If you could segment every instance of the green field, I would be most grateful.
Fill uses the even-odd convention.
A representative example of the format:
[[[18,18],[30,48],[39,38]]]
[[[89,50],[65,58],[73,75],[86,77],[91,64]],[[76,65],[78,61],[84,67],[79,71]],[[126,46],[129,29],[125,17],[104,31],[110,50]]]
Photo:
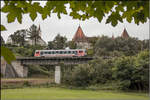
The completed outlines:
[[[147,100],[149,99],[148,94],[140,93],[126,93],[120,92],[104,91],[100,90],[102,91],[83,90],[76,90],[60,88],[56,88],[52,87],[53,88],[33,88],[15,89],[9,89],[1,90],[1,100]]]

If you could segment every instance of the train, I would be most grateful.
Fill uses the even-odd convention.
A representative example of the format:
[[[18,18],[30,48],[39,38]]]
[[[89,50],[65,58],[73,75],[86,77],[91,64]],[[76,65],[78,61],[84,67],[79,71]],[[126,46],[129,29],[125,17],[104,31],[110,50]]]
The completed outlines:
[[[35,57],[82,57],[87,55],[86,49],[70,49],[68,50],[36,50],[34,56]]]

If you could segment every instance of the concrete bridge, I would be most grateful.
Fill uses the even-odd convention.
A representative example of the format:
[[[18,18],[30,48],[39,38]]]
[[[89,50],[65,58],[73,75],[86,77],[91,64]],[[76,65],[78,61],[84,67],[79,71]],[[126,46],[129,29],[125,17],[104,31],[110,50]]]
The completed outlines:
[[[10,71],[14,74],[16,74],[13,76],[22,77],[27,77],[28,73],[28,69],[27,65],[55,65],[55,83],[58,83],[59,84],[61,80],[60,81],[61,77],[61,68],[60,70],[61,64],[67,65],[71,65],[82,64],[86,63],[94,58],[90,57],[17,57],[19,58],[15,58],[17,59],[10,64],[12,65],[7,65],[6,64],[6,69],[8,69],[7,67],[10,66],[9,69],[9,71]],[[5,74],[7,71],[7,70],[5,70]]]

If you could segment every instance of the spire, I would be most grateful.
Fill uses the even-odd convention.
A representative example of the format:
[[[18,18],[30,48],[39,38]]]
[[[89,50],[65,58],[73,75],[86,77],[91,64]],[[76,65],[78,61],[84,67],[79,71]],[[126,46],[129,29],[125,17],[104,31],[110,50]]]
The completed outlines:
[[[39,29],[37,30],[41,31],[40,26],[39,24]]]
[[[125,27],[124,30],[122,33],[121,37],[125,38],[129,38],[128,32],[127,31]]]
[[[40,23],[39,25],[39,29],[38,27],[39,34],[40,38],[42,34],[41,34]]]
[[[79,23],[79,26],[73,38],[73,41],[79,42],[81,41],[84,42],[82,41],[87,41],[87,38],[84,34],[80,25]]]
[[[112,34],[112,40],[116,39],[114,38],[114,34]]]

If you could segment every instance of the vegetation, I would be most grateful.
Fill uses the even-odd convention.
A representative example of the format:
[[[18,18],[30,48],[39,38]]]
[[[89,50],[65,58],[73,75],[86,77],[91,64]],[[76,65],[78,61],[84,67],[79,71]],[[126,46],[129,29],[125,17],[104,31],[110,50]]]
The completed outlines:
[[[110,38],[106,36],[103,36],[99,38],[97,42],[96,42],[94,47],[95,55],[96,56],[105,56],[118,57],[123,55],[128,56],[136,55],[136,54],[145,49],[149,49],[148,42],[150,40],[145,40],[145,42],[137,39],[138,38],[130,38],[132,37],[126,38],[118,37],[114,39]]]
[[[36,25],[33,24],[29,29],[29,31],[27,30],[29,37],[28,38],[32,40],[32,45],[37,45],[37,42],[40,37],[41,39],[40,35],[39,30]]]
[[[49,41],[48,44],[48,49],[65,49],[67,46],[67,38],[62,36],[59,34],[54,38],[54,40],[53,41]]]
[[[26,34],[27,36],[27,31],[24,29],[20,30],[15,31],[17,32],[13,32],[15,33],[10,35],[10,36],[13,42],[13,44],[16,44],[20,46],[24,46],[26,42],[26,37],[27,39]]]
[[[92,61],[87,64],[84,64],[76,66],[72,71],[68,71],[64,77],[64,83],[70,85],[78,87],[87,87],[91,85],[95,85],[98,84],[102,86],[105,84],[108,86],[115,82],[115,87],[110,89],[133,90],[144,91],[148,91],[149,85],[149,51],[147,50],[145,50],[134,56],[124,56],[116,58],[110,59],[105,59],[99,58]],[[107,84],[110,83],[109,85]]]

